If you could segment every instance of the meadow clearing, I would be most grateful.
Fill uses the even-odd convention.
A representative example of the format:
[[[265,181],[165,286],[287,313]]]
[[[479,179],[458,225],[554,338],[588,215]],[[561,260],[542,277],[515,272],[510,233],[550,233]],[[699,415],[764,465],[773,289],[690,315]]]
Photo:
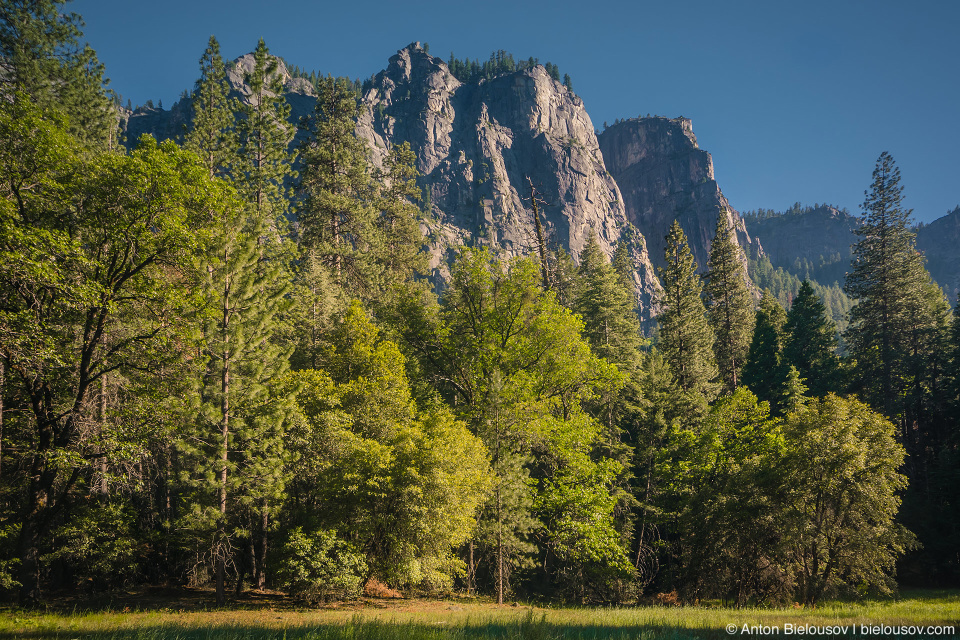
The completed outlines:
[[[195,592],[179,597],[169,594],[129,593],[91,610],[65,600],[58,609],[41,612],[12,609],[0,610],[0,638],[92,638],[120,640],[159,639],[203,640],[264,639],[356,640],[487,639],[560,640],[615,639],[619,640],[702,639],[748,637],[960,638],[960,591],[904,591],[898,598],[852,602],[830,602],[815,609],[789,608],[753,608],[733,609],[716,606],[655,606],[600,608],[548,607],[514,604],[499,606],[478,599],[457,598],[444,600],[364,598],[358,601],[308,608],[278,596],[253,594],[225,609],[215,609],[206,593]]]

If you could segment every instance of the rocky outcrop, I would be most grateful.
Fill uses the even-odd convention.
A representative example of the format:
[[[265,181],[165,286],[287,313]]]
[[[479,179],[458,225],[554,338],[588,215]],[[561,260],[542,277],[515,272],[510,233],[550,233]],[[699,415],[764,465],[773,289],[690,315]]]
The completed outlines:
[[[185,97],[176,103],[168,110],[150,107],[139,107],[131,112],[126,110],[121,116],[121,127],[125,135],[127,147],[133,147],[141,135],[150,134],[160,141],[168,139],[182,139],[190,125],[192,114],[192,102],[190,97]],[[308,80],[291,76],[282,60],[277,59],[277,73],[283,79],[286,99],[291,106],[291,122],[298,123],[301,117],[312,113],[316,100],[316,93]],[[255,64],[254,53],[249,53],[226,64],[227,78],[231,88],[230,96],[243,102],[249,104],[251,91],[245,80],[245,75],[253,71]]]
[[[592,123],[580,98],[551,78],[542,65],[475,84],[460,84],[440,58],[433,58],[416,42],[391,57],[388,68],[376,76],[363,98],[364,110],[356,127],[359,135],[368,141],[379,164],[391,146],[408,141],[418,157],[418,168],[432,215],[424,230],[437,277],[444,277],[454,248],[461,245],[486,246],[505,257],[529,254],[536,248],[529,183],[537,191],[541,219],[549,237],[577,257],[593,230],[608,256],[629,227],[621,193],[604,165]],[[642,313],[649,318],[657,282],[641,235],[634,244],[635,284]]]
[[[842,284],[850,266],[851,245],[856,242],[855,230],[861,225],[861,218],[829,205],[802,208],[798,205],[784,213],[745,214],[744,219],[749,234],[760,243],[774,267],[782,268],[802,278],[806,277],[827,285],[837,282]]]
[[[709,153],[699,148],[689,118],[648,117],[626,120],[606,129],[598,138],[605,165],[619,186],[628,218],[646,237],[653,265],[662,266],[664,262],[665,238],[673,221],[678,220],[688,238],[691,250],[701,271],[705,271],[718,214],[725,211],[738,243],[748,254],[751,239],[739,215],[730,205],[715,180],[712,159]]]
[[[954,305],[958,304],[958,294],[960,294],[960,205],[946,215],[926,225],[920,226],[917,231],[917,247],[926,257],[928,270],[935,281],[945,290]]]

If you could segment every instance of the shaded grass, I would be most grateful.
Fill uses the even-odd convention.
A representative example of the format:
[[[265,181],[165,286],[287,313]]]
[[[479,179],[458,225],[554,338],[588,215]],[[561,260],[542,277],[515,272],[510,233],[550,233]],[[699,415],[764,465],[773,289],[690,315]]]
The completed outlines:
[[[95,638],[105,640],[262,640],[275,638],[313,640],[426,640],[443,639],[484,640],[488,639],[519,640],[636,640],[711,639],[739,637],[744,624],[777,628],[783,637],[785,625],[848,626],[847,638],[862,625],[917,626],[956,625],[955,634],[936,637],[960,637],[960,591],[918,591],[905,593],[895,600],[829,603],[817,609],[729,609],[708,606],[694,607],[553,608],[501,607],[481,602],[412,600],[373,602],[362,608],[293,609],[277,608],[180,611],[165,609],[142,611],[98,611],[82,613],[37,613],[13,610],[0,613],[0,638]],[[727,634],[726,625],[735,625],[737,633]]]

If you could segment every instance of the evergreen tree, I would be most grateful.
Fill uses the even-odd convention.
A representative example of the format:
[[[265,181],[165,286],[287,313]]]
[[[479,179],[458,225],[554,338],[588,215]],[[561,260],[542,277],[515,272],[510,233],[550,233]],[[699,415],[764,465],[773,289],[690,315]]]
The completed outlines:
[[[716,393],[716,386],[712,381],[717,375],[717,367],[713,351],[714,334],[706,319],[706,312],[701,298],[702,288],[700,278],[696,272],[697,267],[680,224],[675,219],[666,238],[665,267],[660,268],[660,279],[663,287],[659,294],[660,313],[657,318],[659,326],[659,348],[670,365],[683,391],[695,390],[711,397]]]
[[[706,292],[708,318],[716,336],[714,351],[722,382],[726,391],[733,391],[738,385],[741,370],[746,359],[753,330],[753,300],[748,287],[740,249],[733,239],[726,211],[722,209],[718,216],[716,232],[711,247],[708,265]]]
[[[217,39],[211,35],[207,48],[200,61],[201,75],[196,84],[192,98],[192,127],[185,140],[184,147],[196,153],[208,168],[212,176],[225,176],[238,151],[235,127],[236,117],[234,111],[237,104],[228,98],[229,90],[225,68]]]
[[[182,441],[182,452],[191,463],[186,480],[197,491],[185,526],[203,539],[214,538],[210,554],[215,571],[217,602],[224,604],[226,571],[230,564],[238,568],[237,591],[242,587],[243,567],[248,565],[256,586],[263,588],[265,575],[266,539],[270,515],[280,503],[285,479],[283,473],[283,426],[292,409],[292,397],[278,398],[271,393],[270,381],[283,373],[290,353],[274,341],[279,319],[288,305],[289,276],[284,263],[264,241],[269,235],[270,220],[253,216],[238,202],[228,214],[220,217],[216,234],[210,240],[205,260],[204,305],[201,309],[202,340],[199,349],[205,364],[198,386],[198,420],[194,432]]]
[[[827,393],[840,391],[840,362],[836,352],[837,348],[837,336],[835,324],[827,317],[825,306],[816,294],[808,280],[804,280],[788,314],[784,328],[786,335],[783,355],[786,362],[796,368],[801,378],[805,380],[812,397],[824,397]]]
[[[574,309],[584,320],[584,334],[595,354],[616,365],[624,377],[624,385],[619,389],[601,392],[589,405],[606,428],[599,449],[604,456],[615,460],[625,469],[618,480],[622,491],[617,511],[619,527],[625,547],[629,545],[632,526],[631,510],[635,503],[628,489],[632,476],[633,447],[623,439],[632,440],[633,434],[627,432],[643,411],[640,384],[642,361],[640,350],[641,332],[639,321],[634,311],[634,298],[631,287],[626,288],[624,281],[602,252],[592,229],[587,244],[580,256],[579,279]]]
[[[376,202],[379,215],[376,220],[375,230],[380,237],[375,244],[379,245],[376,252],[369,241],[366,248],[369,258],[377,263],[378,279],[373,284],[381,297],[386,297],[398,286],[412,280],[416,275],[427,272],[429,267],[426,253],[422,250],[423,238],[420,229],[421,210],[416,203],[421,199],[421,190],[416,183],[419,173],[415,167],[416,157],[408,142],[392,147],[384,163],[384,171],[375,178],[380,190]]]
[[[624,370],[636,371],[639,363],[640,331],[639,321],[633,311],[633,297],[600,248],[595,232],[591,231],[587,243],[580,256],[579,285],[573,308],[584,320],[584,334],[596,354]]]
[[[923,338],[937,322],[933,299],[925,291],[930,278],[923,265],[923,256],[915,249],[915,235],[910,229],[911,210],[903,208],[899,170],[891,156],[884,151],[877,161],[870,190],[863,205],[865,221],[856,231],[859,239],[853,248],[852,268],[844,288],[857,302],[850,314],[850,325],[845,334],[851,356],[857,360],[858,387],[867,401],[897,423],[901,430],[901,437],[913,464],[925,445],[917,440],[923,430],[912,429],[914,422],[922,418],[915,411],[920,404],[916,398],[909,400],[912,383],[924,376],[925,359],[932,355],[922,346],[931,342]]]
[[[313,114],[301,127],[307,127],[307,138],[301,146],[302,169],[297,187],[301,203],[298,212],[301,245],[314,251],[319,259],[331,269],[335,283],[352,291],[366,293],[372,276],[364,259],[364,253],[376,227],[377,212],[372,202],[373,192],[367,158],[367,150],[363,142],[354,135],[355,121],[360,111],[355,92],[343,81],[327,77],[319,82],[317,103]]]
[[[278,72],[278,61],[271,54],[261,38],[254,53],[255,63],[253,71],[247,74],[245,80],[251,91],[246,104],[241,105],[237,127],[239,150],[235,161],[231,168],[231,177],[243,199],[252,207],[254,219],[271,219],[269,231],[275,238],[289,210],[284,184],[287,177],[294,177],[292,167],[296,154],[287,151],[294,134],[294,127],[289,123],[290,107],[284,96],[283,78]]]
[[[92,48],[82,43],[82,21],[79,14],[63,11],[64,0],[17,0],[0,3],[0,86],[7,97],[19,91],[30,97],[31,102],[43,110],[58,111],[68,115],[68,130],[88,146],[112,148],[116,143],[117,123],[115,108],[105,92],[106,81],[103,76],[103,67]]]
[[[786,392],[790,366],[786,361],[783,354],[787,317],[786,313],[768,289],[764,291],[759,308],[756,313],[755,326],[749,351],[743,372],[742,381],[760,400],[769,402],[775,413],[781,413],[781,400]]]

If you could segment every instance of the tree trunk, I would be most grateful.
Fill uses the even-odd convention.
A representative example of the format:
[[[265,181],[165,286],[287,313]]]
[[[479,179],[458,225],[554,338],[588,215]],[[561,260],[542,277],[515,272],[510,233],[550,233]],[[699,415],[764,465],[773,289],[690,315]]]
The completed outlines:
[[[229,299],[230,291],[230,283],[227,277],[224,291],[222,324],[221,329],[223,342],[221,382],[221,436],[222,446],[220,464],[219,508],[220,514],[218,525],[216,559],[216,598],[218,606],[223,606],[225,602],[226,522],[229,436],[229,401],[230,379],[230,359],[229,355],[230,339],[228,328],[230,319]]]

